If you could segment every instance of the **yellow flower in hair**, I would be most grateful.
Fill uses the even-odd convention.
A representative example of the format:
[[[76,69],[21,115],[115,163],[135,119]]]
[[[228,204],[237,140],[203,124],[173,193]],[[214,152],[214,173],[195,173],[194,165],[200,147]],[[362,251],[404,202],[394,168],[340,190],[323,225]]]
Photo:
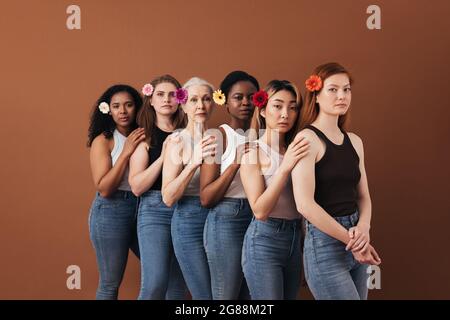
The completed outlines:
[[[224,93],[219,89],[213,93],[213,98],[214,102],[218,105],[222,105],[225,104],[226,100]]]

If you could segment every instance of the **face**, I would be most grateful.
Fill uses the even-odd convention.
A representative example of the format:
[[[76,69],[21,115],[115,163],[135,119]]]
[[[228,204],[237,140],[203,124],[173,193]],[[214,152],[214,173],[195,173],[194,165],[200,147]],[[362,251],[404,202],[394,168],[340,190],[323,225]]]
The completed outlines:
[[[336,74],[325,79],[324,84],[322,89],[318,95],[316,100],[320,107],[320,111],[330,115],[344,115],[348,110],[350,106],[351,100],[351,93],[350,82],[349,77],[345,74]]]
[[[252,101],[252,96],[257,90],[255,86],[251,82],[247,81],[239,81],[232,86],[229,92],[226,103],[227,109],[232,116],[240,120],[244,120],[245,121],[250,120],[253,114],[254,108]]]
[[[117,126],[124,127],[129,127],[135,120],[136,113],[136,109],[134,101],[131,95],[127,92],[118,92],[112,96],[110,104],[110,112],[113,119]]]
[[[175,85],[169,82],[164,82],[155,86],[155,88],[151,98],[151,104],[154,108],[157,114],[166,115],[173,115],[177,111],[178,105],[175,98],[175,93],[176,89],[177,89]]]
[[[266,127],[275,130],[277,130],[281,133],[287,133],[294,125],[298,117],[299,109],[297,105],[295,96],[290,92],[286,90],[281,90],[270,97],[267,104],[265,108],[261,110],[261,114],[265,119],[266,123]]]
[[[188,88],[188,99],[185,105],[183,105],[183,109],[188,117],[189,121],[193,121],[197,123],[205,123],[209,119],[213,109],[214,104],[211,91],[209,87],[204,85],[193,85]]]

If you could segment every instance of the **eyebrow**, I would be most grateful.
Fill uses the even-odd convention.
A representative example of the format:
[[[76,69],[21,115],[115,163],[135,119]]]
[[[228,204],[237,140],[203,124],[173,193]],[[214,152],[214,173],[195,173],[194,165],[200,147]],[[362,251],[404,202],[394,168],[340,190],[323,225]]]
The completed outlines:
[[[128,100],[123,103],[133,103],[133,101],[132,100]],[[111,104],[113,105],[118,104],[120,104],[120,102],[112,102]]]
[[[340,87],[338,85],[334,84],[330,84],[328,86]],[[343,87],[350,86],[350,83],[348,83],[343,86]]]

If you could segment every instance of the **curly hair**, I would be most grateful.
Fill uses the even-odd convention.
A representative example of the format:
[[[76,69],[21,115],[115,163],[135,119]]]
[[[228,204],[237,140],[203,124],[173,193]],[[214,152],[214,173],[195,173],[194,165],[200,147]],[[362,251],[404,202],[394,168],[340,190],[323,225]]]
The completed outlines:
[[[110,104],[112,97],[119,92],[127,92],[132,97],[136,110],[136,115],[137,115],[142,105],[142,99],[138,91],[134,88],[128,85],[122,84],[118,84],[110,87],[99,97],[93,107],[90,118],[90,123],[88,131],[88,139],[87,146],[91,147],[93,141],[98,135],[103,134],[107,139],[111,139],[116,126],[116,124],[110,114],[103,114],[98,108],[100,103],[105,102]],[[136,117],[131,124],[131,129],[133,130],[138,127]]]

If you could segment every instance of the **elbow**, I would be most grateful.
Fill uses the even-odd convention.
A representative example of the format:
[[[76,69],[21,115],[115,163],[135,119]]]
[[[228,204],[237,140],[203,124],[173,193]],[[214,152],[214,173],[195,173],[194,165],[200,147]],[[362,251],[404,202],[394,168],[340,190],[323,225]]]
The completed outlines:
[[[302,201],[296,205],[297,209],[297,210],[302,216],[308,220],[310,220],[307,218],[311,215],[310,214],[312,206],[312,203],[306,201]]]
[[[253,212],[254,216],[256,220],[265,221],[268,219],[268,212],[267,212],[260,210],[256,210],[254,211]]]
[[[202,206],[206,208],[212,208],[215,204],[215,202],[203,192],[201,192],[200,195],[200,201]]]
[[[99,193],[101,197],[106,198],[110,197],[110,196],[114,193],[108,190],[99,190]]]
[[[131,190],[133,194],[137,197],[141,196],[143,192],[138,188],[134,187],[136,186],[131,186]]]
[[[173,207],[173,206],[175,203],[176,202],[174,198],[167,195],[167,192],[162,191],[162,200],[165,205],[170,208]]]

